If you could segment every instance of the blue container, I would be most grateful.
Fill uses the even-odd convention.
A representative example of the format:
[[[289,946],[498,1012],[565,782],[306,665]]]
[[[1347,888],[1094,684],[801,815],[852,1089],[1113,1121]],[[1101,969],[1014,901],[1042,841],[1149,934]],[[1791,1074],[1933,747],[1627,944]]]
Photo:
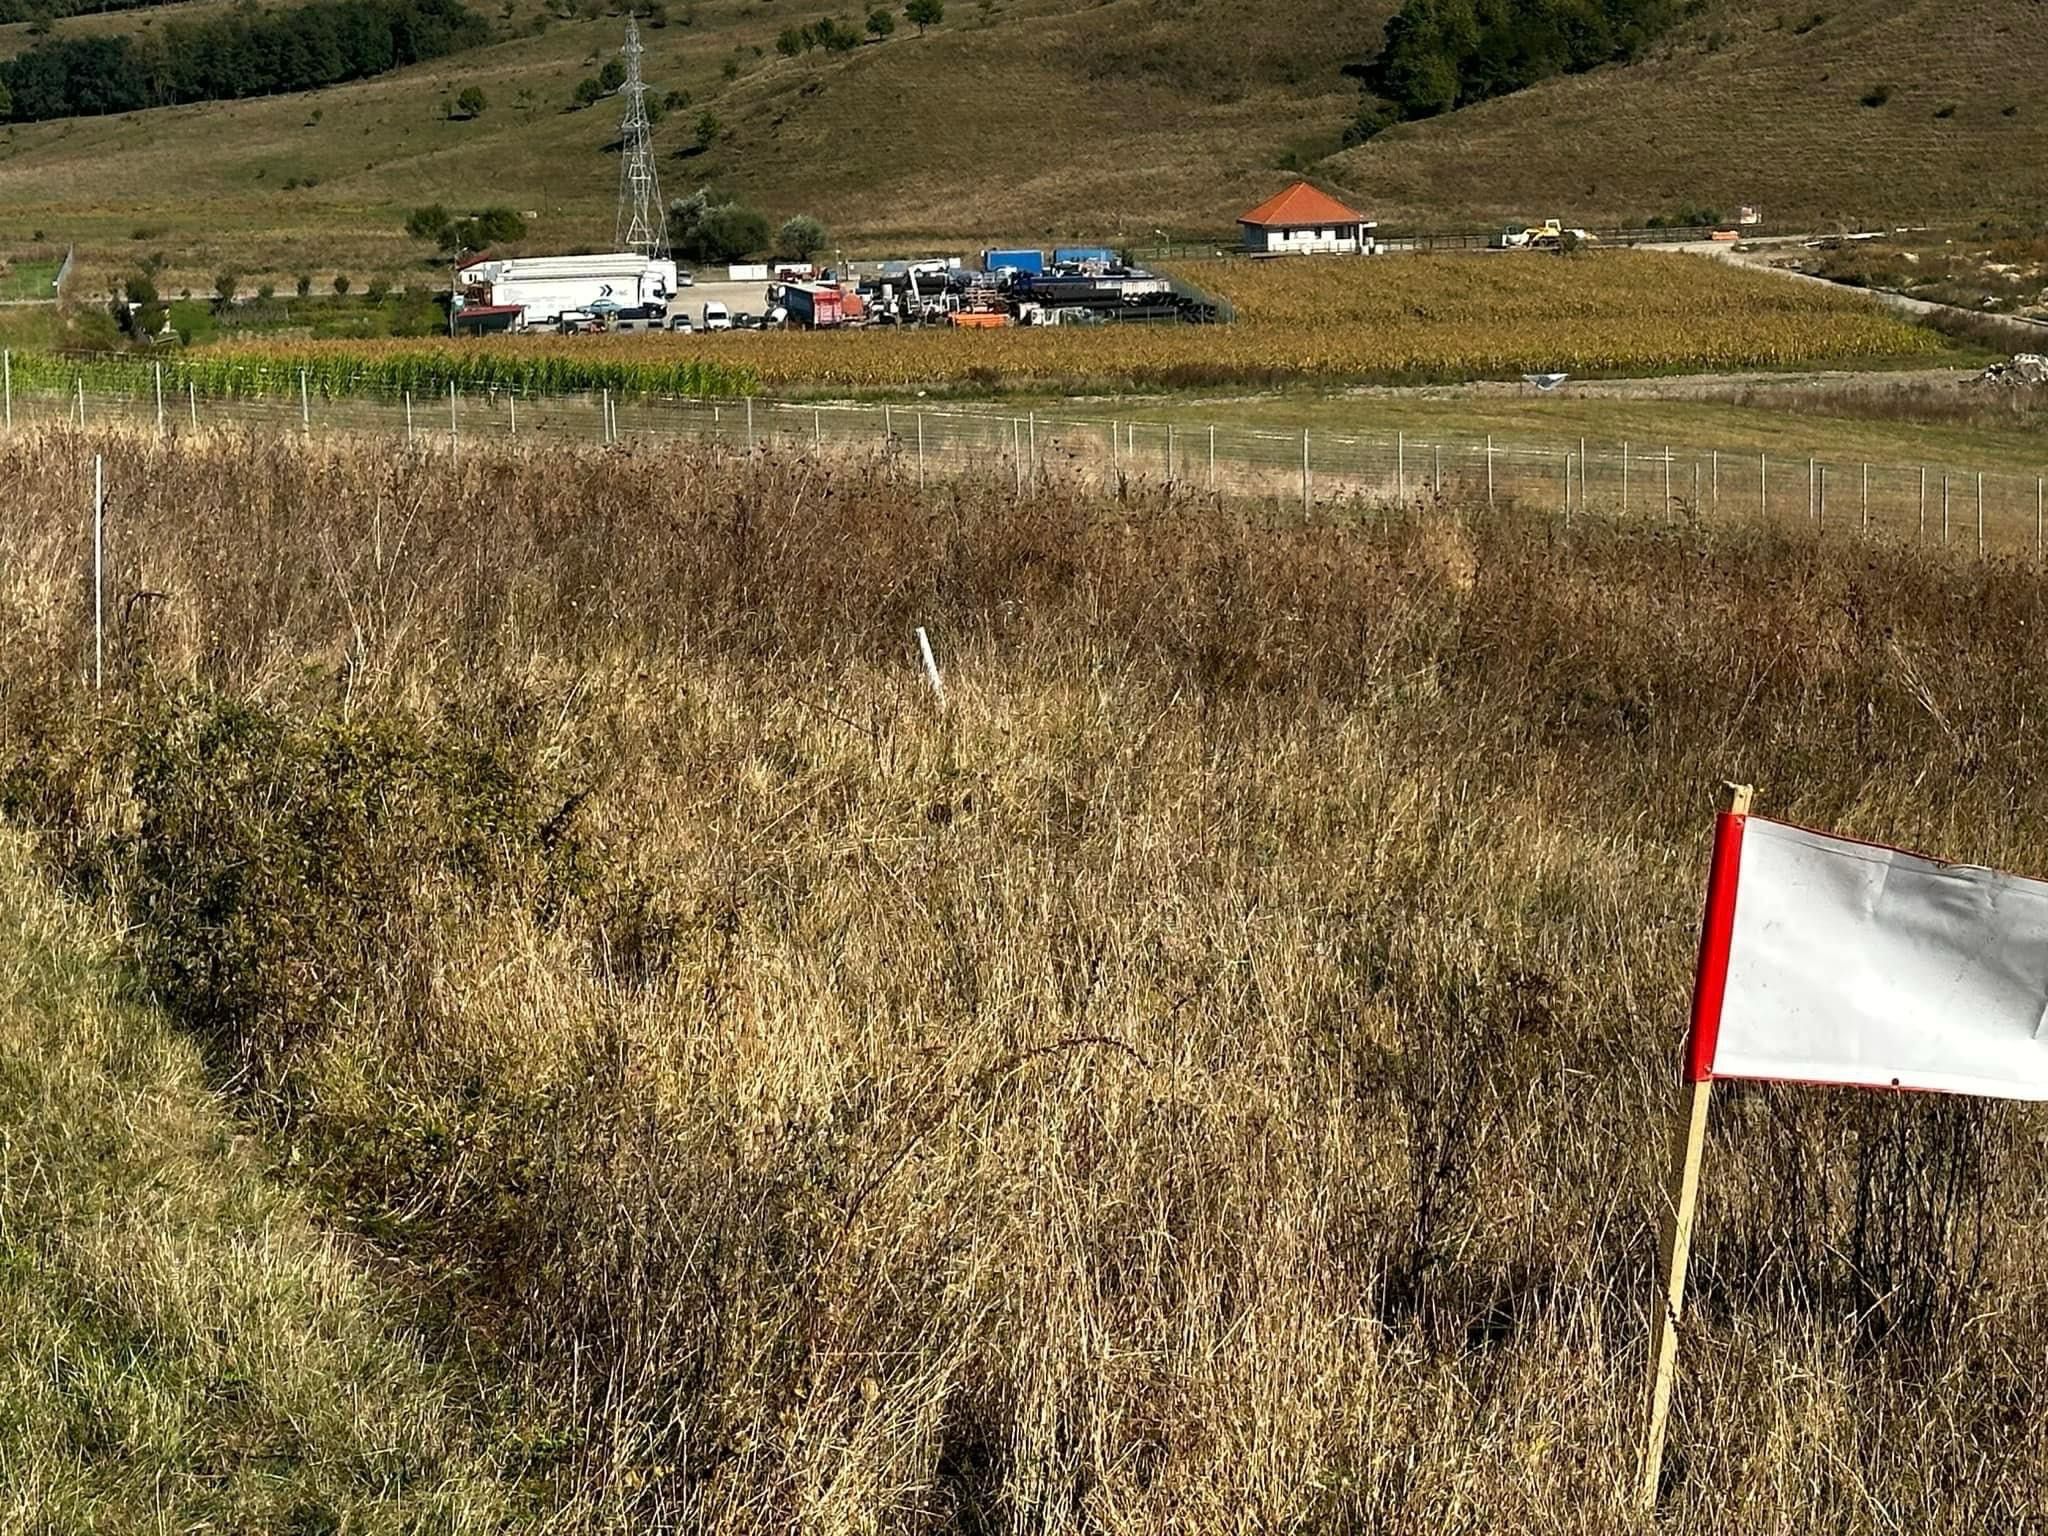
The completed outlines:
[[[1006,268],[1022,273],[1041,274],[1045,271],[1044,252],[1033,249],[1017,249],[1013,250],[991,249],[982,252],[982,263],[984,272],[993,272]]]
[[[1116,263],[1116,253],[1108,247],[1071,247],[1054,249],[1054,263],[1061,266],[1099,264],[1107,266]]]

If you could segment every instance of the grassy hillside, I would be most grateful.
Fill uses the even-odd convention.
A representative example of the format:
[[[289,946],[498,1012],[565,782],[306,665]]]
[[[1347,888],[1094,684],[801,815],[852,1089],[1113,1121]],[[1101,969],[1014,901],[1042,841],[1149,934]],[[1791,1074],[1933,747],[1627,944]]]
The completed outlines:
[[[961,0],[925,38],[905,23],[889,41],[838,55],[779,56],[776,33],[814,14],[785,0],[701,0],[670,6],[667,26],[645,28],[646,74],[658,97],[680,88],[692,100],[657,127],[664,183],[675,194],[709,180],[753,198],[775,215],[812,210],[861,243],[942,240],[964,250],[983,238],[1146,235],[1155,227],[1216,226],[1277,183],[1273,166],[1306,136],[1300,154],[1326,153],[1352,102],[1338,56],[1368,45],[1376,18],[1325,0],[1289,0],[1285,27],[1242,0],[1204,0],[1178,9],[1158,0],[997,0],[985,13]],[[556,248],[610,240],[617,183],[616,103],[565,113],[574,85],[617,51],[623,22],[610,17],[562,23],[425,67],[311,94],[10,128],[0,139],[0,235],[79,241],[89,288],[153,249],[170,256],[173,283],[203,291],[219,267],[286,280],[297,270],[419,273],[429,250],[401,235],[402,210],[419,202],[506,203],[534,214],[533,243]],[[475,122],[447,121],[444,105],[470,84],[482,86],[492,106]],[[707,153],[694,148],[695,123],[709,109],[723,126]],[[524,33],[540,12],[516,0],[503,26]],[[1288,40],[1305,31],[1333,51],[1312,61]],[[1265,36],[1262,46],[1213,48],[1216,37]]]
[[[19,833],[0,838],[0,1530],[50,1532],[174,1530],[365,1531],[498,1529],[518,1511],[460,1402],[402,1332],[390,1301],[337,1241],[314,1228],[301,1204],[278,1191],[203,1080],[198,1052],[161,1015],[132,998],[115,947],[38,880]]]
[[[857,253],[1073,237],[1146,240],[1155,232],[1218,231],[1298,165],[1311,165],[1394,228],[1465,228],[1556,213],[1582,223],[1625,223],[1680,207],[1761,203],[1774,224],[2024,215],[2048,212],[2048,120],[2032,84],[2048,66],[2048,13],[2030,0],[1842,0],[1826,10],[1768,0],[1717,0],[1643,62],[1564,79],[1339,150],[1358,96],[1342,67],[1371,53],[1392,1],[1284,0],[1275,8],[1238,0],[959,0],[927,37],[910,27],[845,54],[778,55],[776,34],[817,14],[792,0],[678,0],[646,34],[649,82],[691,99],[656,129],[671,194],[708,181],[752,199],[774,216],[814,211]],[[617,178],[615,103],[568,113],[571,91],[618,48],[619,16],[554,21],[530,0],[487,6],[505,40],[433,65],[316,93],[12,128],[0,136],[0,246],[34,236],[81,244],[88,291],[155,249],[171,258],[171,286],[205,291],[222,267],[287,287],[296,272],[445,280],[439,262],[398,230],[404,209],[419,202],[506,203],[533,214],[535,248],[572,248],[610,240]],[[59,31],[145,28],[220,4],[192,4],[59,22]],[[481,119],[450,122],[445,107],[472,83],[491,99]],[[695,124],[707,109],[719,122],[714,143],[698,151]],[[18,27],[0,30],[0,49],[23,41]]]
[[[1556,215],[1581,224],[1625,224],[1685,206],[1761,205],[1771,223],[1792,228],[2000,215],[2035,220],[2048,216],[2048,106],[2038,86],[2048,68],[2048,9],[2032,0],[1799,0],[1728,0],[1705,11],[1644,62],[1561,79],[1438,119],[1402,126],[1327,163],[1328,174],[1386,221],[1402,226],[1439,227]]]

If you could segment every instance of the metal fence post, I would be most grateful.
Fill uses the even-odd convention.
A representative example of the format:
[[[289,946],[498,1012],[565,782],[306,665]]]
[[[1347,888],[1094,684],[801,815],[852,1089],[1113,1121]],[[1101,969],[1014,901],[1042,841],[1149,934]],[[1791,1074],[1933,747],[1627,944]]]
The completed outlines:
[[[516,401],[516,394],[508,394],[507,398],[510,417],[510,435],[516,436],[517,432]]]
[[[1166,429],[1166,481],[1170,488],[1175,483],[1176,475],[1176,434],[1174,424],[1169,422]]]
[[[1945,548],[1950,542],[1951,525],[1950,508],[1950,476],[1946,471],[1942,478],[1942,544]]]
[[[1442,494],[1441,443],[1433,445],[1434,450],[1433,465],[1433,494],[1435,498],[1441,500]]]
[[[309,435],[310,431],[310,419],[307,371],[303,366],[300,370],[300,387],[302,411],[302,433]]]
[[[1718,486],[1719,475],[1718,470],[1718,448],[1712,451],[1712,469],[1711,494],[1713,507],[1717,512],[1719,499]]]
[[[157,430],[160,438],[165,434],[165,418],[163,388],[163,375],[162,364],[159,362],[154,365],[154,388]]]
[[[814,448],[822,445],[822,423],[821,408],[814,405]]]
[[[1397,434],[1397,500],[1405,502],[1405,433],[1401,432]]]
[[[2044,510],[2048,510],[2048,499],[2044,499],[2044,485],[2048,485],[2048,477],[2037,477],[2037,511],[2036,546],[2037,560],[2041,558],[2043,551],[2044,529]]]
[[[925,485],[926,475],[924,419],[921,409],[916,416],[917,463],[918,485],[922,489]],[[751,442],[751,426],[749,434]]]
[[[5,426],[11,430],[12,424],[11,357],[11,348],[0,352],[0,377],[4,377],[5,417]]]
[[[1207,485],[1209,490],[1213,492],[1215,488],[1215,464],[1216,460],[1215,447],[1215,428],[1212,424],[1208,430],[1208,452]]]
[[[1625,517],[1628,509],[1632,452],[1631,445],[1626,439],[1623,446],[1621,511]]]
[[[1927,469],[1922,465],[1919,474],[1919,501],[1918,542],[1925,542],[1927,530]]]
[[[406,438],[409,445],[414,439],[414,429],[412,399],[409,388],[403,392],[406,428]]]
[[[1817,461],[1815,457],[1809,456],[1809,521],[1817,521]]]
[[[753,398],[750,394],[746,399],[746,442],[749,452],[754,448],[754,421]]]
[[[1980,560],[1985,552],[1985,528],[1983,486],[1984,477],[1981,471],[1976,474],[1976,517],[1977,551]]]
[[[1817,494],[1814,521],[1817,530],[1824,528],[1826,505],[1827,479],[1827,470],[1825,466],[1818,466]]]
[[[1492,435],[1488,434],[1486,440],[1486,449],[1487,504],[1490,510],[1494,507],[1495,498],[1494,483],[1494,449]]]
[[[1870,522],[1869,485],[1869,465],[1866,461],[1861,467],[1861,508],[1860,523],[1861,531],[1867,534]]]
[[[1671,475],[1672,453],[1668,443],[1663,448],[1663,510],[1665,517],[1669,516],[1671,505]]]
[[[1304,427],[1302,437],[1302,456],[1301,483],[1302,503],[1304,512],[1309,511],[1312,503],[1309,430]]]
[[[1568,530],[1570,525],[1572,507],[1571,500],[1572,469],[1573,458],[1570,450],[1567,450],[1564,459],[1563,492],[1562,514],[1564,527]]]
[[[81,373],[76,380],[77,424],[82,431],[86,423],[85,410],[85,402]]]
[[[1759,501],[1760,519],[1768,522],[1767,463],[1767,453],[1759,453]]]
[[[196,398],[196,381],[188,380],[188,395],[189,417],[191,426],[196,429],[197,423]]]
[[[1031,476],[1035,482],[1040,476],[1041,468],[1036,442],[1036,431],[1035,410],[1028,413],[1028,457]]]

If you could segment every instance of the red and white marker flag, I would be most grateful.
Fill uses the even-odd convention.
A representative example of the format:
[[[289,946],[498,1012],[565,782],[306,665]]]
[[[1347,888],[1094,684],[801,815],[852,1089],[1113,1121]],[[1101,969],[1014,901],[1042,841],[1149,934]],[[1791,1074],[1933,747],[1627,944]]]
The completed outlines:
[[[1687,1062],[1688,1081],[1737,1078],[1936,1091],[2017,1099],[2048,1100],[2048,883],[1923,857],[1746,815],[1723,814],[1717,823]]]

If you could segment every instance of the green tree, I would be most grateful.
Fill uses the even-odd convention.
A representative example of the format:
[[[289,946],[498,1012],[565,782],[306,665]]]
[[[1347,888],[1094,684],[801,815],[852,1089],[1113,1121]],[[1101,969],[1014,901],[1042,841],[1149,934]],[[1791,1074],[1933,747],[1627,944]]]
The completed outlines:
[[[313,285],[313,277],[308,273],[302,273],[297,276],[295,284],[295,290],[298,297],[303,299],[309,296]]]
[[[606,93],[596,77],[586,77],[577,84],[573,93],[572,104],[573,108],[585,108],[595,105]]]
[[[259,285],[257,296],[260,301],[267,304],[274,300],[276,292],[275,285],[268,280]]]
[[[718,138],[723,126],[715,115],[707,109],[700,116],[695,124],[694,137],[696,147],[700,150],[708,150]]]
[[[829,243],[829,232],[819,219],[806,214],[798,214],[787,219],[777,231],[774,244],[775,253],[779,256],[796,261],[806,261]]]
[[[625,82],[626,70],[622,61],[615,58],[606,63],[599,72],[598,83],[605,94],[610,94],[618,90]]]
[[[154,339],[163,329],[167,312],[154,283],[147,274],[137,274],[126,279],[124,286],[125,302],[115,303],[114,318],[122,332],[132,338],[146,343]]]
[[[803,35],[794,25],[783,29],[777,36],[776,45],[778,53],[786,57],[792,57],[803,51],[806,45]]]
[[[389,280],[380,276],[373,278],[366,286],[365,296],[372,305],[382,305],[391,292],[391,286]]]
[[[214,307],[218,310],[225,310],[233,304],[239,284],[239,274],[232,269],[225,269],[215,275],[214,284],[215,292]]]
[[[413,209],[408,215],[405,224],[406,233],[416,239],[429,240],[436,239],[450,224],[450,214],[444,205],[436,203]]]
[[[332,280],[332,290],[337,297],[346,296],[350,290],[351,285],[349,277],[343,273],[336,273]]]
[[[896,24],[893,12],[886,8],[878,8],[870,11],[866,21],[866,31],[878,41],[886,38],[895,32]]]
[[[907,0],[904,10],[905,17],[918,27],[920,36],[924,35],[928,27],[942,23],[944,12],[943,0]]]
[[[478,117],[487,109],[488,103],[487,97],[480,87],[473,85],[463,88],[455,100],[456,113],[464,119],[472,120]]]

